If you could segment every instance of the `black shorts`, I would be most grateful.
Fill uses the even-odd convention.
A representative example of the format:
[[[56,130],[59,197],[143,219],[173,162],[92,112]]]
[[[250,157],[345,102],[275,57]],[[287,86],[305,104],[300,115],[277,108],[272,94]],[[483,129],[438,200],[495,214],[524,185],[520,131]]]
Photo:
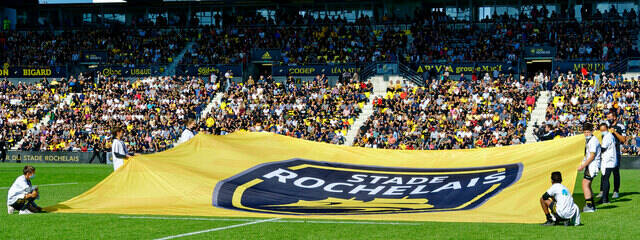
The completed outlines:
[[[557,221],[565,221],[568,219],[565,219],[559,216],[556,209],[556,202],[554,201],[553,200],[549,207],[550,212],[555,216]]]
[[[24,209],[29,202],[29,200],[22,198],[24,199],[18,199],[17,201],[10,205],[13,208],[17,210],[21,210]]]
[[[22,198],[24,199],[19,199],[14,203],[10,205],[10,206],[16,210],[20,211],[21,210],[27,209],[32,212],[35,213],[37,213],[42,212],[42,208],[41,208],[34,203],[34,199],[33,198],[29,199],[26,199]]]
[[[583,178],[591,181],[596,177],[595,175],[591,176],[590,174],[591,170],[590,172],[589,167],[588,165],[584,170],[584,174]]]

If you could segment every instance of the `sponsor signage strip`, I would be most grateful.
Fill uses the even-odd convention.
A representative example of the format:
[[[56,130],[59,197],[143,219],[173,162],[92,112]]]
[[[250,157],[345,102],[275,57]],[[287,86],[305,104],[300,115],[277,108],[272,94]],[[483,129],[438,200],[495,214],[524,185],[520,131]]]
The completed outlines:
[[[227,71],[231,71],[234,77],[241,77],[243,74],[242,65],[185,65],[176,68],[176,74],[180,75],[209,77],[212,74],[226,73]]]
[[[278,62],[282,60],[281,50],[279,49],[252,49],[251,54],[251,60],[255,62]]]
[[[477,63],[439,63],[417,64],[412,66],[412,69],[416,71],[417,73],[422,74],[426,72],[430,72],[439,73],[448,72],[452,74],[458,74],[462,73],[466,74],[479,73],[492,72],[496,70],[501,73],[506,73],[513,70],[511,65],[506,63],[500,62],[479,62]]]
[[[223,136],[200,134],[170,151],[133,157],[101,183],[77,197],[45,209],[54,212],[236,217],[290,218],[348,220],[489,222],[535,223],[542,221],[538,198],[551,186],[549,178],[552,171],[561,171],[567,189],[573,189],[577,173],[576,169],[583,157],[584,136],[577,136],[536,143],[474,150],[420,151],[400,151],[350,147],[314,142],[268,133],[249,133],[238,132]]]
[[[580,73],[582,68],[585,68],[589,72],[596,72],[598,73],[608,71],[612,63],[610,62],[594,62],[572,61],[557,61],[553,63],[555,64],[554,70],[558,68],[560,72],[566,72],[571,71],[574,73]]]
[[[100,65],[94,70],[97,71],[102,75],[105,76],[130,77],[140,77],[155,76],[162,75],[165,69],[161,66],[144,66],[132,67],[114,66],[110,66]]]
[[[107,51],[91,51],[85,50],[87,51],[82,51],[82,61],[84,62],[99,63],[103,63],[107,61],[108,56]]]
[[[59,66],[51,67],[46,66],[42,67],[5,67],[0,69],[0,77],[15,78],[30,78],[53,77],[66,77],[67,71],[65,66]]]
[[[7,151],[7,161],[10,162],[33,163],[89,163],[92,156],[93,156],[93,152],[58,152],[36,151]],[[100,159],[96,158],[92,163],[100,163]]]
[[[272,67],[272,72],[273,76],[314,76],[324,74],[328,76],[336,76],[341,75],[345,72],[355,73],[360,71],[360,68],[355,64],[328,64],[326,65],[276,65]]]
[[[555,57],[556,51],[555,47],[543,46],[541,47],[525,47],[524,49],[524,53],[525,57],[530,58],[551,58]]]

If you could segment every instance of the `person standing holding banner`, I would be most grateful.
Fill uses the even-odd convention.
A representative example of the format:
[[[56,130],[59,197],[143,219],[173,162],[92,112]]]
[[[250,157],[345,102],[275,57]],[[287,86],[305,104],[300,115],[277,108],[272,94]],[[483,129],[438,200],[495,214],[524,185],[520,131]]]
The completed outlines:
[[[612,172],[616,165],[616,147],[615,140],[613,134],[609,130],[607,123],[600,123],[600,130],[602,134],[601,152],[601,190],[602,196],[598,202],[598,204],[609,204],[610,177]]]
[[[607,117],[609,124],[609,131],[614,137],[616,149],[616,162],[615,166],[612,170],[613,180],[613,194],[612,198],[615,199],[619,197],[620,179],[620,170],[619,172],[621,157],[621,147],[620,145],[626,141],[626,136],[625,132],[627,127],[622,123],[620,123],[617,117],[617,113],[612,109],[607,113]],[[602,197],[602,184],[598,196],[599,198]]]
[[[194,133],[193,131],[195,128],[196,127],[195,120],[191,119],[187,120],[186,128],[183,131],[180,138],[179,139],[175,145],[177,145],[176,146],[188,141],[189,140],[194,137]]]
[[[124,141],[121,140],[124,132],[122,128],[116,127],[110,132],[113,134],[114,138],[112,145],[112,155],[114,171],[115,171],[119,168],[124,164],[124,160],[130,157],[135,156],[135,154],[130,154],[128,151]]]
[[[593,180],[596,176],[600,168],[601,150],[600,142],[597,137],[593,137],[592,130],[593,132],[593,125],[587,121],[583,126],[583,132],[586,140],[585,147],[585,155],[581,164],[578,168],[578,172],[584,170],[584,178],[582,182],[582,186],[585,200],[585,205],[582,212],[595,212],[596,208],[594,203],[591,185]]]

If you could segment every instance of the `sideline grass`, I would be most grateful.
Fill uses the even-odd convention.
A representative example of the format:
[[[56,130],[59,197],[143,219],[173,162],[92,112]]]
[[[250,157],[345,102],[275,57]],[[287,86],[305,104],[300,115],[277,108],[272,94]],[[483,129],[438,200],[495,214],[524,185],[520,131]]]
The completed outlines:
[[[325,223],[268,222],[185,237],[179,239],[426,239],[530,239],[534,238],[575,239],[633,239],[640,235],[640,230],[637,226],[640,222],[640,170],[622,170],[622,197],[609,205],[603,206],[595,213],[582,214],[582,220],[585,225],[580,227],[545,227],[529,224],[461,223],[421,222],[417,225],[376,225]],[[0,215],[0,239],[151,239],[245,223],[247,221],[217,221],[195,220],[122,218],[118,215],[100,214],[42,214],[23,216],[6,214],[6,204],[2,204]],[[33,181],[35,185],[66,183],[78,183],[76,184],[42,186],[40,205],[47,206],[69,199],[89,189],[111,173],[111,167],[102,165],[60,164],[33,164],[37,169],[37,178]],[[13,181],[21,172],[23,164],[0,163],[0,188],[10,186]],[[574,197],[580,206],[583,200],[580,184],[581,178],[578,177]],[[7,189],[0,189],[0,198],[6,199]],[[594,188],[599,187],[599,180],[595,180]],[[531,201],[535,201],[540,196],[532,196]],[[541,212],[540,221],[544,221],[544,217]]]

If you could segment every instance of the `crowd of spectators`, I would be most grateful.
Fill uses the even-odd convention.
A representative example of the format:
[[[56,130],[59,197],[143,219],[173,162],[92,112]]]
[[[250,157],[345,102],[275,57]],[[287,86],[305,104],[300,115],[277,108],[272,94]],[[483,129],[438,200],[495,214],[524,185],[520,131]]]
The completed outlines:
[[[0,96],[0,141],[6,142],[9,149],[13,147],[26,135],[27,131],[35,126],[51,109],[55,107],[60,100],[65,97],[64,91],[60,91],[57,83],[49,83],[46,79],[37,83],[32,84],[22,83],[12,83],[6,80],[0,81],[0,88],[2,92]]]
[[[618,61],[630,56],[640,56],[637,48],[633,48],[637,39],[639,25],[637,21],[631,22],[606,21],[604,22],[584,22],[580,23],[574,21],[567,23],[557,23],[548,27],[553,30],[550,39],[552,44],[557,47],[558,52],[556,57],[559,59],[570,59],[588,61]],[[544,36],[545,34],[539,34]]]
[[[396,49],[403,48],[408,44],[407,36],[404,31],[397,31],[392,28],[385,30],[375,30],[369,26],[331,25],[330,26],[284,27],[277,26],[256,28],[232,28],[228,30],[209,28],[196,35],[196,43],[183,57],[181,64],[226,64],[247,62],[250,53],[252,48],[271,49],[280,49],[282,53],[282,64],[342,63],[388,61],[397,61]]]
[[[2,140],[8,143],[8,148],[37,151],[104,151],[110,148],[110,129],[116,125],[127,130],[124,139],[134,152],[155,152],[171,148],[179,137],[188,119],[198,119],[197,131],[223,135],[236,131],[266,131],[298,138],[335,144],[344,144],[346,134],[361,112],[372,91],[372,84],[353,78],[345,78],[332,85],[324,75],[300,84],[291,79],[278,84],[269,76],[241,83],[202,79],[195,77],[150,77],[133,81],[114,77],[85,77],[81,75],[67,79],[44,80],[31,84],[2,81],[0,87],[3,91],[0,118]],[[627,141],[621,145],[623,154],[638,154],[640,150],[640,83],[634,79],[623,79],[621,75],[607,74],[569,74],[539,75],[526,79],[500,74],[496,77],[485,74],[482,78],[474,77],[467,79],[464,75],[455,80],[444,77],[429,81],[426,87],[405,86],[399,82],[390,84],[385,96],[373,98],[373,114],[360,129],[354,142],[354,146],[394,149],[458,149],[500,146],[525,143],[524,133],[540,89],[549,89],[553,93],[544,122],[536,123],[536,134],[540,141],[582,133],[580,127],[585,121],[600,123],[608,111],[615,111],[626,128]],[[222,92],[221,102],[201,117],[201,113],[217,92]],[[43,119],[42,125],[35,127]]]
[[[417,23],[412,26],[413,42],[403,58],[406,62],[414,63],[447,62],[445,63],[480,61],[507,61],[513,63],[518,59],[520,50],[522,46],[519,36],[522,32],[528,31],[528,29],[521,29],[513,25],[509,26],[505,24],[496,24],[486,31],[480,29],[480,25],[466,24],[460,28],[455,27],[455,25],[439,24],[435,25],[420,25]]]
[[[120,27],[61,31],[0,31],[0,62],[5,66],[54,66],[81,62],[85,51],[102,51],[107,55],[104,64],[127,66],[170,64],[189,41],[195,41],[179,64],[247,64],[252,48],[279,49],[282,53],[281,64],[361,63],[383,61],[400,61],[412,64],[439,62],[447,63],[497,61],[517,63],[524,47],[533,45],[556,47],[556,60],[603,61],[620,61],[629,56],[640,56],[634,45],[639,29],[636,11],[582,12],[582,22],[565,16],[573,15],[571,11],[560,13],[537,8],[516,18],[496,15],[478,22],[453,19],[440,11],[417,10],[414,17],[385,16],[372,18],[362,15],[353,24],[340,17],[319,17],[277,11],[274,19],[257,14],[216,15],[215,25],[200,28],[169,30],[144,26],[151,25],[173,25],[174,20],[159,17],[154,24],[144,21],[131,28]],[[324,75],[299,85],[291,81],[276,83],[269,75],[222,87],[218,81],[189,77],[151,77],[134,81],[112,77],[77,77],[50,81],[44,80],[35,84],[1,82],[0,122],[2,139],[12,147],[25,138],[19,148],[23,150],[78,151],[108,149],[110,127],[120,126],[126,129],[125,140],[135,152],[154,152],[170,148],[178,137],[188,119],[197,119],[217,91],[223,91],[222,101],[198,122],[200,130],[222,135],[236,131],[266,131],[316,141],[339,144],[344,142],[346,133],[360,113],[372,90],[370,83],[348,78],[333,85]],[[373,99],[374,113],[360,130],[355,142],[356,146],[396,149],[458,149],[507,145],[525,143],[524,134],[539,89],[550,89],[554,94],[545,119],[537,132],[540,140],[580,133],[579,126],[586,121],[598,122],[606,111],[616,111],[626,123],[628,137],[622,152],[637,154],[640,147],[639,82],[610,74],[560,74],[532,79],[501,75],[496,71],[491,75],[453,80],[445,77],[428,81],[426,87],[410,87],[394,82],[385,96]],[[41,126],[34,128],[41,119],[49,119]]]
[[[252,48],[279,49],[283,52],[282,64],[344,63],[348,62],[401,61],[414,64],[434,62],[448,62],[505,61],[516,64],[525,46],[547,46],[556,47],[558,60],[601,61],[619,61],[628,56],[640,56],[638,49],[633,47],[638,33],[638,21],[635,12],[624,12],[624,18],[611,18],[607,20],[597,18],[579,22],[574,18],[568,18],[566,14],[550,13],[545,8],[532,11],[531,15],[523,14],[518,18],[506,16],[494,16],[495,20],[478,23],[451,19],[441,12],[423,11],[417,10],[415,17],[399,18],[395,16],[384,16],[380,22],[389,24],[372,26],[368,17],[362,17],[352,24],[347,24],[343,19],[326,17],[318,19],[308,16],[299,16],[292,14],[281,21],[292,25],[262,25],[258,26],[234,25],[223,27],[215,26],[203,29],[198,35],[195,47],[188,52],[182,63],[187,64],[222,64],[246,62]],[[410,23],[410,28],[405,30],[397,27],[401,23],[405,24]],[[249,17],[249,19],[263,19],[260,17]]]
[[[107,58],[100,62],[106,64],[129,66],[150,65],[164,65],[172,62],[174,57],[182,50],[193,33],[187,30],[181,31],[138,28],[108,28],[106,29],[99,29],[64,31],[58,31],[54,32],[46,30],[34,31],[14,31],[0,32],[0,63],[12,66],[30,66],[35,67],[64,65],[70,63],[76,63],[86,61],[82,58],[85,51],[104,52]]]
[[[2,31],[0,34],[0,63],[12,66],[53,66],[65,64],[71,62],[72,58],[71,54],[75,50],[67,44],[69,40],[65,39],[61,35],[57,35],[49,31]]]
[[[173,147],[189,118],[200,121],[197,131],[223,135],[236,131],[267,131],[294,137],[337,144],[344,143],[346,133],[360,113],[372,90],[372,84],[359,81],[358,77],[346,78],[334,84],[330,84],[326,76],[319,76],[313,81],[297,84],[291,79],[285,83],[275,83],[271,77],[250,80],[243,84],[229,81],[230,85],[193,77],[151,77],[133,81],[115,77],[85,77],[81,75],[67,79],[58,79],[55,83],[25,84],[14,85],[8,82],[1,82],[6,93],[1,96],[10,100],[2,108],[3,139],[12,147],[19,142],[18,149],[28,151],[108,151],[110,143],[110,130],[116,126],[127,130],[123,139],[133,151],[143,153],[161,151]],[[217,91],[223,91],[221,86],[226,87],[220,105],[214,106],[209,114],[200,119],[200,115]],[[34,125],[42,119],[46,119],[39,127]]]
[[[640,118],[639,114],[640,100],[640,83],[635,79],[624,78],[620,75],[600,73],[590,74],[570,73],[560,75],[554,79],[552,89],[552,97],[546,112],[545,122],[540,123],[536,132],[539,140],[547,140],[555,138],[574,135],[583,133],[581,127],[584,122],[598,124],[603,121],[607,121],[606,114],[610,111],[614,111],[621,122],[626,128],[627,141],[621,145],[622,153],[637,155],[640,151]]]
[[[223,135],[240,130],[259,132],[264,131],[299,138],[316,141],[337,144],[344,143],[346,133],[360,113],[372,90],[372,84],[359,81],[353,78],[331,85],[325,76],[317,76],[315,80],[296,85],[292,79],[284,83],[276,83],[269,77],[261,77],[256,81],[250,80],[245,84],[239,84],[233,83],[223,95],[220,106],[215,107],[212,112],[203,118],[201,128],[214,134]]]
[[[134,66],[145,65],[164,65],[173,62],[173,58],[182,50],[192,33],[186,30],[184,31],[135,28],[133,29],[108,29],[93,31],[77,31],[70,33],[66,33],[68,39],[73,39],[73,49],[79,49],[73,52],[72,59],[77,62],[82,53],[82,50],[97,50],[106,51],[108,55],[107,63],[114,65]]]
[[[79,82],[80,87],[69,90],[75,92],[69,102],[65,102],[49,114],[51,119],[40,127],[31,131],[20,149],[25,150],[66,151],[87,151],[109,149],[109,142],[110,130],[114,127],[121,127],[126,130],[123,140],[129,144],[132,151],[143,153],[160,151],[170,148],[179,137],[188,119],[197,119],[200,113],[211,100],[219,86],[202,79],[193,77],[167,77],[151,77],[130,82],[126,79],[111,77],[100,77],[96,80],[88,79]]]
[[[354,145],[364,147],[394,149],[419,149],[423,150],[446,149],[460,149],[518,144],[525,142],[524,133],[535,101],[531,101],[537,94],[540,84],[530,80],[519,79],[509,75],[501,75],[497,78],[491,78],[488,73],[482,79],[472,80],[463,77],[457,80],[444,79],[431,81],[427,87],[410,87],[397,83],[390,85],[385,96],[373,98],[374,113],[360,129],[359,135],[356,139]]]
[[[542,20],[530,19],[512,20],[511,21],[495,22],[488,24],[433,24],[422,22],[413,23],[411,30],[413,41],[404,58],[407,62],[414,63],[445,62],[506,61],[514,64],[525,46],[548,46],[557,48],[556,59],[561,60],[600,61],[618,61],[630,56],[640,56],[638,49],[634,48],[638,32],[638,21],[585,21],[579,22],[574,19],[565,20],[548,19]]]
[[[599,61],[620,61],[629,56],[640,56],[638,49],[633,47],[638,33],[638,14],[634,11],[619,12],[614,8],[606,12],[584,13],[581,22],[575,19],[573,9],[561,13],[541,8],[535,8],[527,14],[523,13],[518,16],[496,15],[478,22],[451,18],[441,11],[417,9],[413,17],[389,15],[369,17],[365,15],[358,16],[354,22],[349,22],[338,16],[313,16],[309,14],[293,14],[289,11],[276,11],[275,15],[267,17],[255,12],[231,16],[216,14],[214,25],[172,30],[148,27],[144,24],[139,24],[134,27],[117,26],[95,29],[53,32],[45,30],[36,31],[0,32],[0,62],[15,66],[26,65],[62,65],[81,61],[83,50],[106,51],[108,58],[106,63],[118,65],[167,65],[182,50],[188,41],[195,41],[194,45],[181,60],[181,64],[235,64],[247,62],[252,48],[279,49],[283,52],[282,64],[346,63],[384,61],[400,61],[412,64],[439,62],[453,63],[458,62],[499,61],[517,63],[525,46],[549,46],[557,48],[556,58],[560,60]]]

